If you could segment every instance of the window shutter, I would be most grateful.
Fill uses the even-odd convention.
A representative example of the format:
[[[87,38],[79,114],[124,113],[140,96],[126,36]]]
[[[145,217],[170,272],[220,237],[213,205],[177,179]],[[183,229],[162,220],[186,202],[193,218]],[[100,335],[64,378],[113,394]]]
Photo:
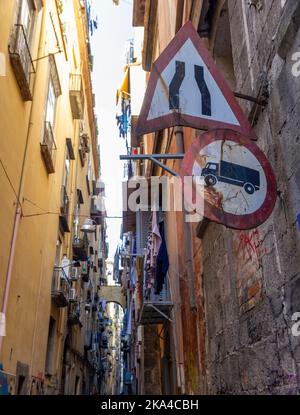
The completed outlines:
[[[49,54],[50,68],[51,78],[53,83],[54,89],[55,94],[56,98],[62,94],[60,82],[54,54]]]
[[[144,248],[146,248],[147,238],[149,230],[150,220],[152,212],[150,211],[137,211],[136,214],[136,243],[137,255],[143,255],[144,253]]]

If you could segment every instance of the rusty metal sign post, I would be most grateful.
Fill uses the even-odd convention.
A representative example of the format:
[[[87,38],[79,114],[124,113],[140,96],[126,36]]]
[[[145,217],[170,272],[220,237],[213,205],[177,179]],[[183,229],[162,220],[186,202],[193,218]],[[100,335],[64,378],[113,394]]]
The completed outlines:
[[[216,129],[202,134],[195,139],[183,159],[181,173],[182,177],[191,176],[200,178],[202,196],[204,209],[203,216],[215,222],[223,224],[230,228],[241,229],[249,229],[257,227],[265,221],[271,214],[275,204],[277,195],[276,179],[272,167],[263,153],[254,142],[235,131],[220,129]],[[193,192],[193,199],[195,199],[196,186],[189,190]],[[188,194],[186,187],[184,195]]]

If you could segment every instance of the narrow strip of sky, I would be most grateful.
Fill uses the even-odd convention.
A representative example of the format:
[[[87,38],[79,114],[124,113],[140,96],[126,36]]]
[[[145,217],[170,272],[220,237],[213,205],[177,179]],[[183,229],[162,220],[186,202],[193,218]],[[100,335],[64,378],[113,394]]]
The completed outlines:
[[[123,164],[119,159],[119,155],[127,153],[124,140],[120,138],[116,122],[116,91],[120,84],[124,74],[123,69],[125,65],[125,50],[127,41],[133,38],[132,17],[132,2],[123,0],[116,6],[112,0],[93,0],[94,13],[98,16],[98,28],[92,36],[92,48],[94,56],[93,84],[96,97],[96,114],[98,119],[101,166],[101,176],[106,185],[106,207],[108,216],[122,216],[122,194]],[[112,218],[107,220],[107,231],[109,247],[109,259],[112,259],[119,241],[120,233],[121,219]]]

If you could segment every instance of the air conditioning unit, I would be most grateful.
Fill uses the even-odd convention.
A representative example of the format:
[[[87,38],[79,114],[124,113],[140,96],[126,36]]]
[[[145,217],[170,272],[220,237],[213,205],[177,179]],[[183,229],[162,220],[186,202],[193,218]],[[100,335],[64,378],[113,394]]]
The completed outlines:
[[[71,279],[75,281],[79,278],[79,272],[77,267],[72,267],[71,270]]]
[[[70,262],[71,262],[65,255],[61,261],[60,266],[63,269],[64,273],[67,277],[68,279],[70,276]]]
[[[71,288],[69,291],[69,301],[72,302],[76,301],[76,290],[75,288]]]

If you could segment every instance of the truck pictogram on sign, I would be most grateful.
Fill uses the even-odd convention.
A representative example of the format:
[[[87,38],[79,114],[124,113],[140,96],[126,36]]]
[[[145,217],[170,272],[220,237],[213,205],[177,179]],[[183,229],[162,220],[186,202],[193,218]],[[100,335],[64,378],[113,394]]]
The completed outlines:
[[[252,194],[256,191],[260,189],[260,175],[259,171],[248,167],[222,160],[218,163],[208,162],[200,175],[204,177],[204,180],[207,186],[214,186],[218,181],[238,186],[243,187],[248,194]]]

